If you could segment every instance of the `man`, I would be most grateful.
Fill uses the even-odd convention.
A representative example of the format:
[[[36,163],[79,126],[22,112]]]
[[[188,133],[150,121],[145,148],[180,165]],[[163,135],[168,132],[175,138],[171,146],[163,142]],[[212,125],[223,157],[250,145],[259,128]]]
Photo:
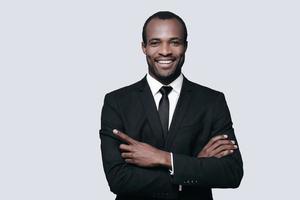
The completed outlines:
[[[112,92],[106,95],[102,111],[100,135],[103,164],[105,172],[111,191],[118,195],[116,199],[124,200],[131,199],[212,199],[211,188],[238,188],[243,175],[242,159],[239,151],[233,129],[229,111],[223,94],[191,82],[184,77],[181,71],[185,58],[185,53],[188,45],[187,40],[187,31],[184,21],[178,16],[170,12],[158,12],[148,18],[143,27],[143,37],[142,48],[148,64],[148,74],[139,82]]]

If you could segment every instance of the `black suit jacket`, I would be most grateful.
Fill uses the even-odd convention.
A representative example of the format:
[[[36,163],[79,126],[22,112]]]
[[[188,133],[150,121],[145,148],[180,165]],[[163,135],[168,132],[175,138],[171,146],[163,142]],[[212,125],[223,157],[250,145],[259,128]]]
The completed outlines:
[[[181,93],[176,106],[167,138],[164,139],[161,125],[156,105],[148,84],[145,77],[142,80],[134,84],[109,93],[105,97],[104,104],[102,110],[100,135],[102,156],[104,169],[111,191],[117,195],[117,199],[123,200],[128,199],[212,199],[211,188],[233,188],[238,187],[243,175],[243,169],[241,156],[239,150],[235,150],[233,154],[220,158],[196,158],[197,155],[213,136],[221,134],[227,134],[229,138],[236,141],[229,111],[223,94],[213,90],[191,82],[184,77]],[[165,168],[144,168],[129,164],[124,161],[120,155],[119,146],[121,143],[111,132],[115,128],[127,134],[131,137],[135,139],[149,144],[160,149],[173,153],[174,175],[171,176],[169,170]],[[182,185],[183,189],[180,193],[178,190],[178,185]]]

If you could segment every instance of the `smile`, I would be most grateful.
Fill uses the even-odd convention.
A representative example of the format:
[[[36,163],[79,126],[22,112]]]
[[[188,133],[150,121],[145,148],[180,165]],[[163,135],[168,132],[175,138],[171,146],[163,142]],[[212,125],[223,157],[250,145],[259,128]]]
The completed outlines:
[[[159,64],[169,64],[173,62],[172,60],[166,60],[162,61],[158,61]]]

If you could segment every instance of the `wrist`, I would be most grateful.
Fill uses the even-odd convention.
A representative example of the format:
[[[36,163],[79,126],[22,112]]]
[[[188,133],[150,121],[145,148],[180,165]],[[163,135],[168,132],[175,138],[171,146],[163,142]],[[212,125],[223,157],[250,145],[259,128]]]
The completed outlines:
[[[160,156],[161,158],[159,162],[159,165],[164,167],[170,169],[172,168],[171,163],[171,156],[170,152],[162,151],[161,152],[161,156]]]

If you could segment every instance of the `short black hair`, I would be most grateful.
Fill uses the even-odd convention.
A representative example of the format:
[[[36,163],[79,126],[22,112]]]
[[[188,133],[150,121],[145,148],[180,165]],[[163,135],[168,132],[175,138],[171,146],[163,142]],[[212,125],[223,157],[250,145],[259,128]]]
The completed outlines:
[[[148,18],[145,22],[143,27],[142,34],[143,43],[146,45],[147,45],[146,30],[148,23],[153,19],[157,18],[162,20],[171,19],[175,19],[182,24],[183,29],[184,33],[184,42],[187,43],[187,38],[188,34],[187,33],[187,29],[185,23],[182,18],[181,18],[177,15],[169,11],[160,11],[156,13],[155,13]]]

